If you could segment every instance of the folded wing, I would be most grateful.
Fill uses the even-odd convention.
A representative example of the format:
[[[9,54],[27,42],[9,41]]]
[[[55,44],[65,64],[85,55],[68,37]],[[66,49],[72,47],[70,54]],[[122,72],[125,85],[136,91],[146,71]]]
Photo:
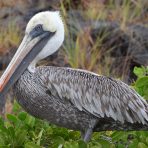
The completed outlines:
[[[102,76],[97,75],[91,72],[80,70],[78,69],[76,70],[68,68],[54,68],[52,66],[49,73],[49,70],[41,77],[46,81],[47,89],[51,90],[51,92],[57,92],[53,95],[57,95],[61,98],[59,99],[64,99],[68,100],[76,107],[81,111],[84,111],[89,113],[99,118],[104,118],[108,117],[112,118],[116,121],[120,121],[122,123],[127,122],[132,123],[136,123],[136,122],[144,124],[148,124],[148,105],[144,99],[134,90],[124,83],[122,81],[113,79],[108,77]]]

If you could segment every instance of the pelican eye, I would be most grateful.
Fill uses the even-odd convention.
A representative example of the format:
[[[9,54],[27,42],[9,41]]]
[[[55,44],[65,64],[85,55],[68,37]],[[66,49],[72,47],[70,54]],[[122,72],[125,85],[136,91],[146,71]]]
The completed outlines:
[[[41,24],[38,25],[34,27],[36,28],[34,28],[36,32],[37,31],[43,30],[43,29]]]
[[[39,24],[37,25],[32,29],[30,33],[29,33],[32,38],[32,39],[39,36],[45,32],[43,29],[42,24]]]

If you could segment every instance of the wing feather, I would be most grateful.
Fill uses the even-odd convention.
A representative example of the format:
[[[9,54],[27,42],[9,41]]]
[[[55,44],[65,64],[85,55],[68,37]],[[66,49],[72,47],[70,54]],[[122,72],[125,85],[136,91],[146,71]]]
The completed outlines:
[[[120,80],[117,80],[103,76],[100,76],[96,74],[87,71],[70,69],[71,68],[56,68],[50,67],[50,70],[46,70],[47,74],[43,73],[48,77],[44,77],[44,80],[49,89],[51,89],[49,86],[52,84],[56,90],[61,99],[66,99],[73,103],[75,107],[77,107],[80,111],[84,111],[88,112],[93,115],[100,118],[109,117],[113,118],[115,120],[122,122],[122,123],[127,122],[133,123],[138,122],[143,124],[147,124],[148,122],[148,105],[144,99],[139,95],[131,88]],[[48,86],[47,84],[48,81]]]

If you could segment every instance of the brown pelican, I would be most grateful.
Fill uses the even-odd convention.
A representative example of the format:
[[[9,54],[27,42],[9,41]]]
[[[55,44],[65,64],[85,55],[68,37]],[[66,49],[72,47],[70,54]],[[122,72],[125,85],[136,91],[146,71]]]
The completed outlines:
[[[64,26],[61,18],[58,12],[51,12],[47,11],[45,12],[41,12],[35,15],[29,22],[26,28],[25,36],[17,51],[0,80],[0,96],[2,100],[2,97],[13,84],[17,100],[22,107],[30,114],[41,119],[45,119],[54,124],[71,129],[80,131],[84,141],[89,141],[93,131],[116,130],[148,130],[148,105],[144,99],[140,96],[131,88],[127,85],[119,80],[117,80],[104,76],[100,76],[94,73],[84,70],[60,67],[44,66],[36,67],[36,63],[40,60],[52,54],[57,51],[63,42],[64,38]]]

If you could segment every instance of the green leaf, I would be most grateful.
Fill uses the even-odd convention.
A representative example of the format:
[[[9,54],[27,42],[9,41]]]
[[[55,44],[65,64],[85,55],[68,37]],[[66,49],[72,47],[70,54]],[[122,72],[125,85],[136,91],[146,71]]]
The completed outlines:
[[[144,76],[144,77],[138,79],[135,84],[137,88],[138,87],[148,86],[148,76]]]
[[[145,67],[134,67],[134,70],[133,71],[135,75],[139,78],[143,77],[144,75],[145,77],[145,73],[146,71]]]
[[[79,144],[79,148],[87,148],[87,144],[83,141],[81,140],[77,143]]]
[[[148,131],[136,131],[136,137],[140,138],[141,136],[145,137],[148,137]]]
[[[65,141],[63,137],[58,136],[52,139],[52,140],[54,144],[53,143],[53,147],[60,147],[58,146],[63,145]]]
[[[136,148],[138,145],[138,141],[139,140],[135,139],[134,140],[133,139],[129,145],[129,148]]]
[[[68,136],[70,140],[71,139],[75,140],[80,139],[80,132],[77,131],[69,130]]]
[[[11,138],[12,139],[16,138],[15,137],[15,131],[13,127],[9,127],[8,129],[9,135]]]
[[[41,140],[43,132],[43,130],[44,132],[43,127],[39,133],[37,143],[37,145],[40,145]]]
[[[0,143],[0,148],[10,148],[9,144],[8,146],[6,145],[1,145]]]
[[[18,113],[21,109],[21,106],[15,101],[14,100],[13,108],[13,112],[14,112]]]
[[[102,145],[97,141],[91,141],[93,142],[89,142],[88,145],[89,148],[102,148]]]
[[[18,114],[18,118],[22,121],[24,121],[26,119],[27,113],[25,112],[21,112]]]
[[[135,86],[136,91],[137,90],[139,94],[145,97],[145,99],[148,99],[148,76],[146,76],[141,78],[140,78],[136,81]]]
[[[127,146],[124,144],[118,144],[117,147],[120,148],[125,148]]]
[[[24,141],[25,142],[27,134],[27,131],[26,130],[18,129],[15,134],[16,134],[16,142],[17,144],[15,145],[20,145],[18,146],[23,145]]]
[[[79,144],[77,142],[73,141],[71,142],[65,142],[64,147],[65,148],[79,148]]]
[[[110,143],[107,141],[103,139],[99,139],[99,141],[98,141],[102,146],[102,148],[105,148],[110,146]]]
[[[33,126],[34,128],[35,122],[35,118],[27,114],[25,121],[25,122],[28,126],[32,128]]]
[[[141,142],[138,143],[138,148],[148,148],[148,146]]]
[[[115,131],[111,136],[113,141],[117,141],[121,139],[124,141],[128,139],[127,138],[129,133],[122,131]]]
[[[148,136],[146,139],[146,143],[148,146]]]
[[[8,131],[6,127],[2,126],[0,126],[0,132],[3,133],[9,134],[8,133]]]
[[[25,148],[43,148],[37,145],[32,142],[29,142],[25,144]]]
[[[7,119],[12,122],[16,124],[18,121],[17,117],[16,116],[11,114],[7,114]]]
[[[3,121],[2,117],[0,117],[0,126],[4,126],[4,119]]]
[[[1,134],[0,135],[0,146],[7,144],[6,143],[6,137]]]
[[[69,138],[69,131],[65,128],[60,128],[55,126],[53,129],[53,135],[57,136],[61,136],[62,137],[66,140],[70,139]]]

